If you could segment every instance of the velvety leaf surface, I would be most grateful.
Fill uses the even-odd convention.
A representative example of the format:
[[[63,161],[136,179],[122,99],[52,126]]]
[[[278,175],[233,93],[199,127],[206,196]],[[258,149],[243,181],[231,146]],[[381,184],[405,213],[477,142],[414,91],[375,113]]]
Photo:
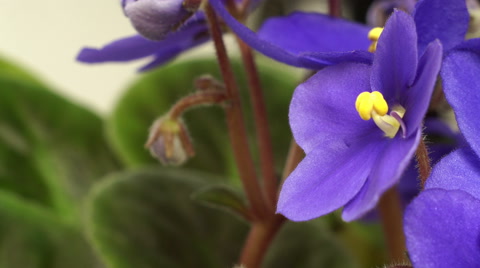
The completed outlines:
[[[43,207],[18,197],[13,193],[2,191],[0,193],[0,267],[11,268],[19,267],[32,268],[83,268],[87,267],[92,268],[96,268],[103,267],[94,255],[90,247],[86,241],[81,231],[77,228],[60,220],[55,214]]]
[[[112,114],[108,126],[108,132],[112,145],[121,157],[123,162],[131,166],[138,166],[157,162],[143,147],[146,141],[149,127],[156,118],[166,113],[173,104],[182,97],[195,91],[193,84],[194,79],[204,74],[211,74],[217,79],[221,80],[216,61],[212,59],[191,61],[165,66],[142,76],[132,84],[119,101]],[[196,156],[187,162],[185,167],[205,170],[218,174],[231,176],[234,165],[230,147],[228,143],[228,135],[225,124],[224,112],[218,107],[202,107],[187,112],[184,117],[194,143]],[[259,69],[264,88],[274,145],[277,167],[280,172],[288,148],[290,137],[287,114],[291,95],[298,81],[297,77],[287,70],[263,66]],[[233,66],[239,75],[238,81],[243,93],[247,92],[242,66],[237,63]],[[247,115],[247,120],[252,134],[253,121],[251,115]]]
[[[109,267],[115,268],[178,267],[230,267],[235,263],[247,230],[247,225],[224,212],[204,207],[190,198],[193,191],[206,185],[200,178],[207,178],[206,174],[174,168],[148,168],[140,170],[115,174],[98,184],[94,189],[90,197],[88,204],[89,211],[88,216],[89,232],[97,249]]]
[[[237,216],[243,217],[248,220],[249,216],[248,208],[245,199],[239,192],[232,188],[225,185],[215,185],[213,186],[208,186],[197,191],[193,193],[192,198],[197,201],[207,206],[227,211],[232,213]]]
[[[63,218],[75,221],[79,213],[76,205],[86,193],[92,183],[107,173],[117,168],[118,164],[108,148],[103,136],[103,128],[101,119],[91,112],[74,104],[51,92],[37,83],[32,83],[4,76],[0,76],[0,188],[4,190],[13,192],[27,200],[53,209]]]
[[[288,267],[317,268],[315,267],[344,268],[355,267],[352,256],[350,256],[343,245],[330,234],[326,231],[325,226],[320,225],[318,220],[299,223],[288,222],[281,230],[273,242],[272,246],[267,254],[263,267],[269,268]]]

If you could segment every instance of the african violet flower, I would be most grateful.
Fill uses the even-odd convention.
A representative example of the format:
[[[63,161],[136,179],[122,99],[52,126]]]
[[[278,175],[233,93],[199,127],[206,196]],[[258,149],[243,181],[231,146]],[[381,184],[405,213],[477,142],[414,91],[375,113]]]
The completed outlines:
[[[86,63],[123,62],[139,59],[152,56],[153,60],[144,66],[140,68],[140,71],[146,71],[163,64],[168,61],[174,58],[181,53],[189,49],[199,45],[209,40],[208,27],[203,13],[198,12],[185,22],[184,25],[177,30],[166,34],[163,40],[157,41],[148,40],[140,35],[136,35],[116,40],[100,49],[90,48],[89,47],[82,49],[77,57],[78,61]]]
[[[408,251],[414,267],[437,268],[467,268],[480,267],[480,157],[468,147],[457,150],[450,154],[439,162],[434,168],[431,176],[427,181],[425,189],[406,209],[404,224]]]
[[[253,48],[267,56],[284,63],[295,66],[316,69],[341,62],[350,61],[362,62],[366,63],[371,62],[372,56],[367,51],[371,42],[367,37],[371,27],[321,14],[300,12],[296,12],[287,16],[268,19],[256,34],[232,17],[221,3],[221,0],[210,0],[217,12],[237,35]],[[463,41],[469,25],[469,16],[465,0],[421,0],[417,4],[413,13],[418,35],[418,51],[420,55],[429,43],[436,39],[440,40],[445,51],[451,50]],[[289,34],[277,34],[287,32]]]
[[[121,4],[124,9],[125,15],[129,17],[133,25],[140,34],[124,38],[114,41],[99,49],[87,47],[82,49],[76,59],[81,62],[92,64],[108,62],[125,62],[139,59],[147,57],[153,57],[152,61],[139,69],[141,71],[146,71],[159,66],[171,60],[183,52],[206,42],[210,39],[207,22],[203,11],[197,10],[199,1],[195,0],[189,0],[190,5],[184,4],[188,1],[182,0],[122,0]],[[248,10],[252,10],[259,4],[260,0],[250,0]],[[219,0],[222,7],[225,0]],[[239,4],[242,0],[234,0]]]
[[[372,65],[357,63],[345,63],[327,67],[296,88],[290,108],[290,124],[296,141],[306,153],[306,157],[286,180],[281,191],[278,204],[278,212],[295,221],[308,220],[326,214],[344,206],[342,217],[347,221],[357,219],[375,206],[380,196],[397,182],[413,155],[421,135],[421,124],[427,109],[441,63],[442,47],[438,41],[432,42],[422,56],[418,58],[415,24],[409,15],[401,11],[396,11],[389,20],[378,42],[377,49]]]
[[[258,33],[253,32],[235,19],[222,4],[222,0],[210,0],[210,4],[214,7],[216,12],[241,39],[254,49],[273,59],[294,66],[315,69],[319,69],[332,64],[349,61],[354,61],[364,63],[371,63],[373,58],[372,54],[366,51],[371,42],[367,37],[371,27],[316,13],[295,12],[286,17],[269,19],[262,26]]]

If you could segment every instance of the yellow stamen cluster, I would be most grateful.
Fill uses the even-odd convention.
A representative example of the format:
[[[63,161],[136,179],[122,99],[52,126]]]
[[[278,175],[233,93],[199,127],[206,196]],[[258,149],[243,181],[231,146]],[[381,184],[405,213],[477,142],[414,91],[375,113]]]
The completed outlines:
[[[388,105],[383,96],[379,91],[375,91],[373,92],[363,92],[359,94],[356,100],[355,106],[360,116],[364,120],[370,120],[373,112],[381,116],[385,115],[388,111]]]
[[[372,92],[363,92],[359,94],[356,100],[355,106],[357,111],[362,119],[366,121],[372,119],[379,128],[384,132],[386,137],[393,138],[397,133],[401,125],[398,119],[391,115],[387,114],[389,107],[382,94],[377,91]],[[394,113],[399,117],[402,118],[406,110],[401,106],[397,105],[393,107],[391,114]]]
[[[380,36],[383,31],[383,27],[374,27],[368,34],[368,39],[372,41],[372,42],[368,50],[368,51],[373,53],[374,51],[375,53],[378,41],[378,40]]]

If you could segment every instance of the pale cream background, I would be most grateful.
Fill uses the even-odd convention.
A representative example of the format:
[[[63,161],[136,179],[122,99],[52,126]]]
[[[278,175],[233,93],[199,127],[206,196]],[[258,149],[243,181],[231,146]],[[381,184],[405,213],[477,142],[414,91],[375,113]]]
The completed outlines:
[[[21,64],[36,73],[56,90],[79,103],[104,114],[109,111],[124,88],[136,75],[135,69],[146,61],[137,61],[127,64],[117,64],[111,63],[99,65],[87,65],[76,62],[75,58],[80,48],[85,45],[99,47],[117,38],[134,34],[134,31],[126,17],[124,17],[118,0],[0,0],[0,54]],[[208,45],[182,56],[182,58],[213,53]],[[315,0],[316,8],[323,9],[324,5],[319,5],[323,0]]]

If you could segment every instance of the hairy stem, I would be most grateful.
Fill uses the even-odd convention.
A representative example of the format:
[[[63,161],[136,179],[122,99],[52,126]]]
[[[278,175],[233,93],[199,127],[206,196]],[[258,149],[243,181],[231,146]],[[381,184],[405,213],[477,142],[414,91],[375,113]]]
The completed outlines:
[[[237,41],[239,45],[244,65],[248,80],[251,101],[253,106],[254,118],[257,140],[259,145],[261,169],[265,193],[270,208],[273,212],[276,201],[278,184],[274,166],[274,159],[266,107],[260,79],[253,56],[251,48],[240,39],[237,36]]]
[[[176,119],[180,117],[186,110],[193,108],[199,105],[207,105],[218,104],[223,102],[227,100],[227,96],[224,91],[210,90],[206,90],[204,91],[200,91],[196,93],[187,96],[183,98],[176,102],[172,108],[170,109],[169,114],[172,119]]]
[[[236,84],[233,72],[223,40],[219,22],[213,9],[208,2],[206,6],[206,10],[211,36],[214,42],[217,58],[230,102],[226,109],[227,124],[231,143],[238,169],[247,198],[250,204],[253,215],[259,218],[264,218],[268,212],[262,191],[259,182],[258,182],[253,160],[251,155],[247,138],[247,133],[242,112],[240,96],[238,88]]]
[[[403,216],[400,196],[396,188],[393,188],[384,193],[384,194],[381,198],[377,207],[380,215],[383,230],[389,255],[391,261],[400,262],[404,261],[406,258],[406,253],[405,237],[403,231]]]
[[[430,159],[428,155],[428,150],[425,143],[424,139],[421,139],[416,151],[416,159],[418,164],[418,168],[420,177],[421,189],[423,190],[425,186],[425,184],[431,172],[432,167],[431,169]]]

